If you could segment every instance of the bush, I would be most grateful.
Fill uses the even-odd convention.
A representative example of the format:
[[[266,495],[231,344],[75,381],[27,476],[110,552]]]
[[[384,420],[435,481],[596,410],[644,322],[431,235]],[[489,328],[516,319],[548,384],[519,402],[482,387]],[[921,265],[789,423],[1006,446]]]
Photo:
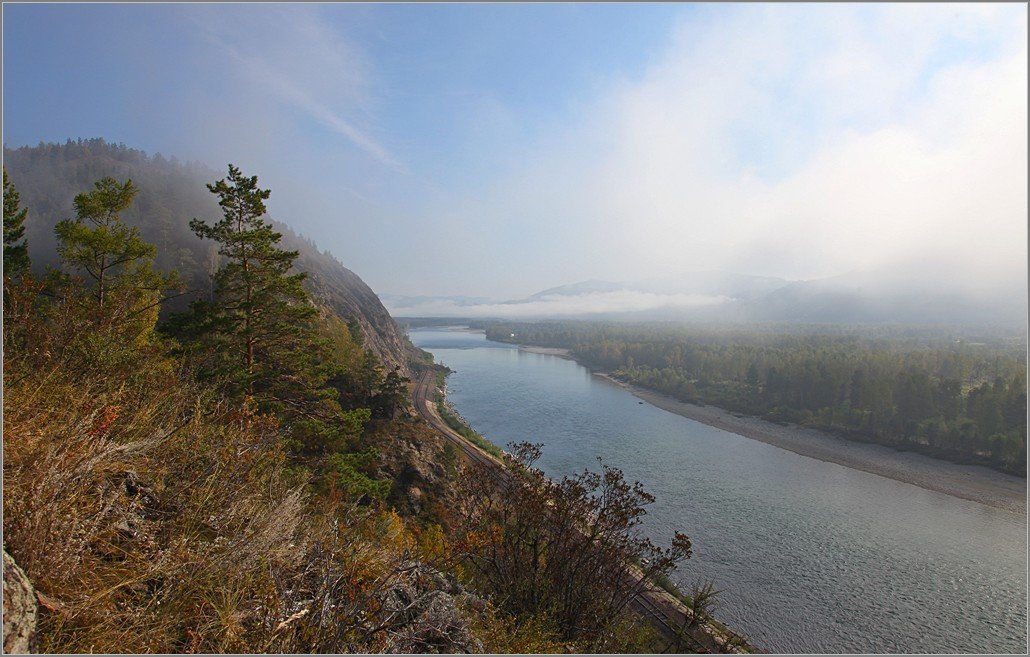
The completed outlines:
[[[552,482],[532,465],[540,454],[538,446],[525,443],[512,446],[511,464],[521,473],[520,481],[505,488],[503,495],[495,495],[495,483],[479,468],[465,478],[465,494],[460,510],[463,518],[456,539],[458,553],[465,556],[464,566],[471,580],[494,597],[501,610],[512,615],[551,619],[556,637],[585,651],[610,650],[615,644],[628,602],[645,585],[645,580],[669,573],[677,562],[690,556],[691,546],[686,536],[677,533],[672,546],[662,550],[641,534],[639,523],[652,498],[638,483],[628,484],[619,470],[601,463],[601,473],[588,472]],[[627,563],[642,563],[643,578],[635,581],[626,576]]]

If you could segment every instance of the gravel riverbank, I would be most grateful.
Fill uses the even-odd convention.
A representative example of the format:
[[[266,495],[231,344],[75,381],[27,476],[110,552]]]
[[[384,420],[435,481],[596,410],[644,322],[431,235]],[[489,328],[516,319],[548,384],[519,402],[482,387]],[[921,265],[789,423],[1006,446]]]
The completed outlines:
[[[604,373],[595,372],[595,376],[603,378],[626,389],[639,398],[657,407],[684,417],[809,457],[864,471],[1000,509],[1024,515],[1027,511],[1027,496],[1026,479],[1002,473],[980,466],[957,464],[916,453],[899,451],[889,447],[844,439],[825,432],[794,425],[781,425],[758,418],[738,415],[713,406],[702,406],[680,401],[658,392],[619,381]],[[567,349],[521,346],[523,351],[572,359]]]

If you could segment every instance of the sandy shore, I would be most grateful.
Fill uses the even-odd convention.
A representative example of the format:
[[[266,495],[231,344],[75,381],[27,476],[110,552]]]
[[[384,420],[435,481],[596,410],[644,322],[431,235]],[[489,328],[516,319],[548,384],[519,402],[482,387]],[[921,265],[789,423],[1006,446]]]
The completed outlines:
[[[594,374],[627,389],[639,398],[655,406],[693,420],[813,458],[864,471],[1000,509],[1025,515],[1027,511],[1027,488],[1025,479],[997,472],[981,466],[961,465],[911,452],[901,452],[888,447],[851,441],[823,432],[794,425],[781,425],[753,417],[738,416],[719,408],[686,403],[656,392],[618,381],[603,373]]]
[[[519,345],[518,349],[523,352],[546,355],[550,355],[569,360],[575,360],[570,354],[570,350],[565,348],[556,348]]]

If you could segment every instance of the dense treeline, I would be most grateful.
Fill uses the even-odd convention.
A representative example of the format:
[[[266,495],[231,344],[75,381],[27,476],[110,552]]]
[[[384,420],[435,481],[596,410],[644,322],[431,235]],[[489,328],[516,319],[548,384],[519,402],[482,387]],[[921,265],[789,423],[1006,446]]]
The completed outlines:
[[[92,187],[97,180],[110,176],[122,181],[130,178],[139,193],[121,213],[123,225],[139,228],[142,239],[155,247],[154,268],[160,271],[177,271],[184,277],[185,289],[210,291],[210,276],[214,253],[211,243],[200,239],[192,232],[183,217],[208,216],[218,212],[217,202],[197,181],[211,179],[213,172],[203,166],[157,155],[150,157],[145,152],[97,139],[79,139],[60,144],[42,143],[36,146],[4,150],[5,166],[16,180],[23,202],[31,208],[32,218],[25,226],[29,254],[36,272],[42,272],[47,267],[59,267],[61,263],[57,252],[58,240],[53,227],[74,212],[73,197],[78,192]],[[186,307],[189,299],[171,298],[165,304],[169,309],[180,310]]]
[[[852,438],[917,450],[956,461],[983,463],[1008,472],[1026,474],[1026,339],[988,331],[960,334],[944,328],[877,328],[760,326],[750,330],[659,324],[622,325],[563,322],[531,324],[484,324],[489,339],[567,348],[586,365],[612,372],[617,377],[691,402],[711,404],[735,411],[835,431]]]
[[[436,434],[406,414],[408,382],[396,369],[388,372],[362,341],[363,334],[306,293],[296,251],[282,248],[282,235],[264,217],[268,191],[230,164],[229,176],[208,185],[219,210],[189,224],[196,237],[216,244],[206,293],[160,322],[159,308],[184,285],[181,277],[157,266],[161,252],[123,219],[143,197],[134,181],[105,176],[84,187],[68,205],[74,215],[55,226],[53,266],[36,275],[27,256],[33,216],[4,170],[4,497],[4,548],[29,576],[42,604],[35,647],[44,652],[452,652],[652,651],[656,636],[627,615],[623,604],[603,606],[599,600],[626,600],[625,581],[611,577],[551,599],[515,599],[476,574],[485,560],[506,556],[511,586],[556,591],[568,571],[553,567],[544,575],[514,562],[524,555],[521,543],[493,540],[531,531],[541,540],[537,558],[555,564],[572,557],[617,572],[624,558],[652,556],[657,549],[637,537],[636,522],[650,498],[606,470],[606,501],[617,511],[609,532],[571,552],[544,540],[558,534],[546,515],[512,516],[522,501],[455,486],[464,476]],[[673,549],[652,568],[665,576],[688,551]],[[590,488],[571,487],[559,501],[589,506]],[[572,607],[586,612],[563,617],[557,611]]]

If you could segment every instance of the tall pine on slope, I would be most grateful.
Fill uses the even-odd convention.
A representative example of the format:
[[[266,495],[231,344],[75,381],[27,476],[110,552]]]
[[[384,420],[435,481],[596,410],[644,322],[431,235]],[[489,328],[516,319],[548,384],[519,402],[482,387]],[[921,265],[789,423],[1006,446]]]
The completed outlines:
[[[303,367],[298,367],[305,358],[305,348],[314,340],[313,326],[316,310],[301,284],[306,273],[289,273],[299,252],[277,248],[282,235],[263,219],[270,191],[257,188],[257,176],[245,177],[238,168],[230,164],[228,177],[206,187],[218,196],[224,217],[213,225],[194,218],[189,225],[198,236],[216,241],[226,262],[213,276],[214,288],[211,300],[194,302],[190,316],[177,318],[176,325],[208,344],[204,358],[207,372],[220,378],[229,391],[283,402],[290,394],[280,389],[284,386],[305,387]]]
[[[140,190],[132,206],[120,216],[128,225],[140,228],[142,238],[158,247],[155,266],[161,271],[178,270],[186,282],[205,299],[211,297],[211,273],[218,267],[217,244],[199,238],[189,229],[190,218],[219,219],[222,214],[215,197],[204,185],[225,176],[225,166],[218,172],[197,163],[185,163],[95,139],[14,149],[4,148],[4,164],[20,195],[21,205],[30,207],[25,232],[33,267],[59,266],[53,225],[69,216],[66,208],[75,195],[106,174],[124,180],[129,177]],[[373,350],[388,370],[401,365],[401,374],[408,374],[404,365],[411,356],[405,339],[375,293],[353,272],[342,266],[334,257],[272,219],[272,226],[284,236],[278,248],[301,251],[294,267],[309,272],[304,288],[339,316],[360,326],[364,347]],[[164,320],[169,313],[187,311],[195,295],[173,297],[161,305]]]
[[[270,192],[257,187],[257,176],[245,177],[236,166],[229,165],[229,176],[207,187],[218,196],[224,217],[213,225],[196,218],[189,225],[198,236],[216,241],[224,263],[213,276],[212,298],[193,302],[190,312],[172,317],[168,327],[191,353],[202,375],[216,381],[226,393],[254,400],[260,410],[270,411],[287,424],[288,446],[294,452],[319,456],[349,450],[371,415],[367,407],[343,411],[339,403],[340,391],[331,385],[343,366],[333,356],[330,342],[320,335],[317,310],[302,286],[306,273],[289,273],[299,253],[278,248],[281,236],[262,218]],[[360,484],[371,481],[350,462],[328,463],[330,469]],[[386,493],[376,488],[378,497]]]
[[[28,245],[25,241],[18,242],[23,238],[25,230],[24,221],[28,210],[20,207],[20,197],[15,187],[9,180],[6,168],[3,168],[3,276],[14,279],[29,269]]]

